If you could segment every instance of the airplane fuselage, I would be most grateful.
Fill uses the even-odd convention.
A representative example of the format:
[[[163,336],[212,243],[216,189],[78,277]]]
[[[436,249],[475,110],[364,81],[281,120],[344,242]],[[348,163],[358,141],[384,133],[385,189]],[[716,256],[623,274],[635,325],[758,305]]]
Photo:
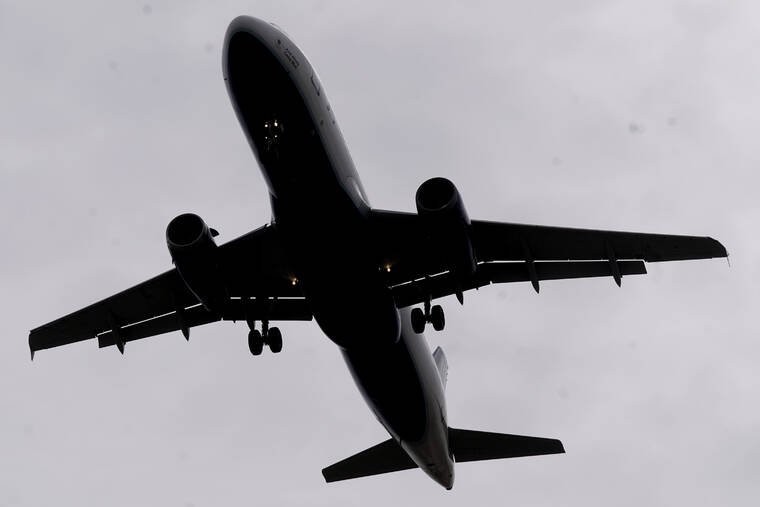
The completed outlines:
[[[415,463],[444,487],[452,487],[454,472],[448,442],[448,428],[443,384],[424,337],[411,329],[408,310],[398,310],[383,276],[385,270],[376,256],[368,222],[370,205],[318,77],[300,49],[279,28],[255,18],[241,16],[233,21],[226,33],[223,62],[226,85],[236,113],[269,187],[275,228],[283,240],[298,283],[324,333],[337,344],[362,395],[374,414]]]

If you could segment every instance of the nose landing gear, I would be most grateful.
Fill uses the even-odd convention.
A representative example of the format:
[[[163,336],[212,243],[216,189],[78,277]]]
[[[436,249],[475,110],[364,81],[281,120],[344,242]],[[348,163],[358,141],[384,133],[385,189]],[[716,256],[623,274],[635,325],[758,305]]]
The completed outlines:
[[[414,308],[411,312],[411,324],[415,333],[420,334],[424,332],[425,327],[428,322],[433,325],[434,330],[439,331],[443,330],[445,326],[445,318],[443,309],[440,305],[430,306],[431,304],[429,300],[425,302],[424,309],[424,314],[422,309],[418,308]]]

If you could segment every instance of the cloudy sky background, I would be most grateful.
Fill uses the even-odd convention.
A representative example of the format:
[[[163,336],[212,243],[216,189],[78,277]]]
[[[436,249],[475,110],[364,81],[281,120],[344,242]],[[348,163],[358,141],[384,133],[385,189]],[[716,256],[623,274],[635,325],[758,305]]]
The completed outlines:
[[[758,270],[760,207],[757,202],[760,68],[760,4],[752,1],[587,1],[377,3],[333,2],[0,2],[0,232],[4,238],[0,256],[0,504],[93,506],[386,505],[755,505],[760,493]],[[465,307],[446,299],[447,329],[427,336],[430,345],[445,348],[450,364],[448,395],[450,423],[458,427],[562,438],[567,455],[458,465],[455,489],[448,493],[417,470],[326,486],[319,469],[388,437],[359,397],[335,346],[311,323],[284,324],[284,353],[253,358],[247,350],[245,325],[226,323],[194,329],[189,344],[177,333],[129,344],[125,358],[90,341],[40,354],[29,363],[28,330],[170,268],[163,232],[170,218],[186,210],[198,213],[228,241],[270,219],[265,186],[229,103],[221,75],[221,45],[228,22],[241,13],[276,22],[300,45],[318,71],[374,207],[412,211],[415,188],[428,177],[443,175],[457,183],[472,217],[543,224],[715,236],[727,246],[732,260],[648,265],[649,275],[624,279],[622,291],[610,280],[545,282],[538,297],[526,283],[494,287],[467,294]]]

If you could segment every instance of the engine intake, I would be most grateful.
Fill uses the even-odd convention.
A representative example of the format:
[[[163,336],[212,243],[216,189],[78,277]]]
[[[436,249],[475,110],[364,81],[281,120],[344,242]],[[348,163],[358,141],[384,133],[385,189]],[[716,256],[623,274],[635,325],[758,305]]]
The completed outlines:
[[[220,274],[217,247],[213,237],[217,235],[216,231],[208,227],[200,216],[190,213],[185,213],[176,217],[168,224],[166,232],[167,245],[173,261],[181,277],[189,289],[209,312],[220,310],[229,298],[225,285]]]
[[[474,273],[476,269],[476,260],[470,236],[470,220],[463,203],[461,196],[453,183],[446,178],[438,177],[425,181],[418,189],[416,193],[416,207],[424,225],[430,248],[428,254],[440,260],[445,268],[450,270],[460,277],[468,276]]]

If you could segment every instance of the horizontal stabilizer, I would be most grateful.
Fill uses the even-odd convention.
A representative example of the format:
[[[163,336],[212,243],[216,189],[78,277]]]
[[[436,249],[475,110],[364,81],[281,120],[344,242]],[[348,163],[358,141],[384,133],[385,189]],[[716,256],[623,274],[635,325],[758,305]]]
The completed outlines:
[[[323,469],[322,473],[327,482],[332,482],[380,474],[416,468],[417,466],[407,454],[392,438]]]
[[[550,454],[564,453],[565,451],[561,441],[554,439],[495,433],[449,428],[449,446],[456,462],[476,461]]]

